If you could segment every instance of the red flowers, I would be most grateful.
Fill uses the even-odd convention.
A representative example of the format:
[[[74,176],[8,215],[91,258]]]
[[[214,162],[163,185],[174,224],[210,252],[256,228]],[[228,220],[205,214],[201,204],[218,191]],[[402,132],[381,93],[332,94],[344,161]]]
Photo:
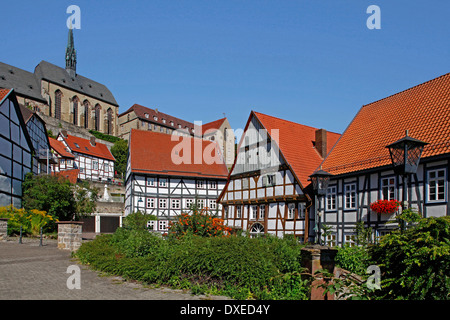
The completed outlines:
[[[180,237],[190,232],[196,235],[207,237],[222,236],[226,236],[230,234],[231,230],[232,229],[224,225],[224,220],[211,216],[207,211],[207,207],[199,211],[195,208],[191,214],[187,213],[182,213],[174,222],[170,222],[169,227],[169,233],[175,235],[176,237]]]
[[[378,200],[372,203],[371,202],[370,209],[375,212],[380,213],[391,214],[397,211],[401,204],[399,201],[395,200]]]

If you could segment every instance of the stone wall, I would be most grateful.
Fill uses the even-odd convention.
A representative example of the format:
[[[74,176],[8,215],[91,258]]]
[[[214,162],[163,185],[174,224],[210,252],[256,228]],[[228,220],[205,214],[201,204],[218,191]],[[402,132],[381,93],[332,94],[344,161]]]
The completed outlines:
[[[61,221],[57,222],[58,226],[58,248],[63,250],[67,250],[74,251],[78,250],[81,245],[82,241],[82,228],[83,222],[75,221]]]
[[[8,220],[7,218],[0,218],[0,240],[5,240],[7,236],[7,232]]]

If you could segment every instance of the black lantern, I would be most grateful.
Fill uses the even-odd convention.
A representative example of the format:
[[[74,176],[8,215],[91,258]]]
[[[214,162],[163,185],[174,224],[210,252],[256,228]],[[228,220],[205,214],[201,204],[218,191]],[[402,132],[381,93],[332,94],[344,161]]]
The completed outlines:
[[[395,142],[385,147],[389,149],[390,156],[394,168],[394,172],[399,175],[407,175],[415,173],[417,169],[424,146],[428,144],[428,143],[413,138],[408,135],[408,130],[406,130],[406,136]]]
[[[330,177],[333,176],[333,175],[321,169],[317,171],[315,171],[311,176],[310,174],[310,179],[312,182],[313,189],[315,194],[320,195],[325,195],[328,185]]]
[[[318,198],[325,195],[326,193],[330,178],[333,175],[325,171],[320,168],[320,170],[316,171],[311,175],[310,174],[310,179],[312,183],[314,194],[316,195],[315,200],[315,221],[316,221],[314,229],[316,237],[314,242],[321,244],[321,215],[322,217],[320,205],[321,201]]]

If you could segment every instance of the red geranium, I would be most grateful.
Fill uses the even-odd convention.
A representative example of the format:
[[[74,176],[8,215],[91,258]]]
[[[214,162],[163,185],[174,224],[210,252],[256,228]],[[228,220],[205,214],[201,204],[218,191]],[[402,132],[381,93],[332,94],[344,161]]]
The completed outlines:
[[[391,214],[397,211],[401,204],[399,201],[395,200],[378,200],[372,203],[371,202],[370,209],[375,212],[380,213]]]

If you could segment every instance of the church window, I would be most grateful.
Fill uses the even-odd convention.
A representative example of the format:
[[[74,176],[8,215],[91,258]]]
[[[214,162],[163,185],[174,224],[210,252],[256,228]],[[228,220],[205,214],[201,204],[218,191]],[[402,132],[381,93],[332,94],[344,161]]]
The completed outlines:
[[[60,119],[61,119],[61,103],[62,93],[60,90],[56,90],[55,93],[55,118]]]
[[[94,128],[96,131],[100,131],[100,106],[98,103],[95,107],[95,111],[94,126],[95,124]]]

